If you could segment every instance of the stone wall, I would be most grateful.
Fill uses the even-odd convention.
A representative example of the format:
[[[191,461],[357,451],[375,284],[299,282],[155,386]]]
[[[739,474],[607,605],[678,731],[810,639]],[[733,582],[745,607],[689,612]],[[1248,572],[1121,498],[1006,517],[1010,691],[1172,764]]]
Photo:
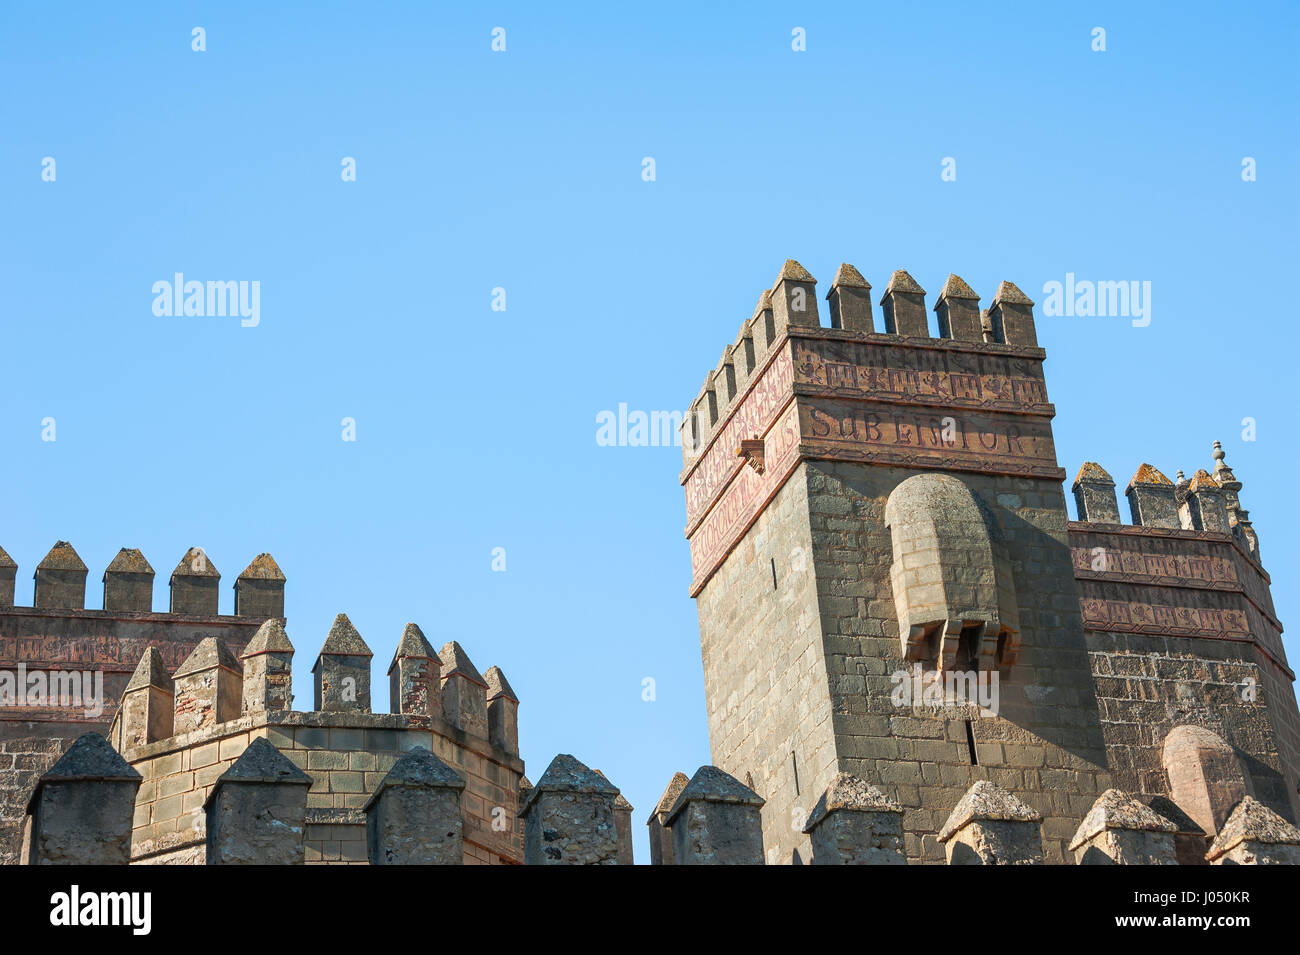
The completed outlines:
[[[831,718],[831,700],[812,569],[812,540],[808,530],[808,483],[798,475],[783,486],[742,541],[700,593],[697,600],[713,763],[747,784],[767,800],[763,832],[769,862],[788,862],[796,856],[808,861],[811,849],[802,822],[837,769]]]
[[[38,736],[34,737],[0,739],[0,865],[17,864],[20,860],[25,812],[26,807],[39,777],[56,762],[73,739],[67,738]]]
[[[1170,795],[1162,760],[1162,745],[1170,730],[1183,724],[1205,727],[1232,746],[1254,796],[1286,819],[1300,818],[1296,774],[1300,756],[1292,674],[1285,659],[1266,574],[1230,535],[1199,531],[1072,522],[1070,532],[1075,571],[1079,579],[1093,676],[1116,786],[1146,795]]]
[[[522,836],[515,817],[524,765],[436,718],[390,714],[270,712],[229,721],[205,730],[126,750],[125,757],[145,777],[137,801],[132,847],[132,862],[155,864],[200,864],[206,835],[203,806],[214,782],[243,752],[253,738],[264,737],[313,780],[307,796],[306,860],[308,864],[366,864],[364,804],[397,759],[416,745],[427,748],[459,773],[467,782],[462,802],[466,863],[511,864],[522,861]]]

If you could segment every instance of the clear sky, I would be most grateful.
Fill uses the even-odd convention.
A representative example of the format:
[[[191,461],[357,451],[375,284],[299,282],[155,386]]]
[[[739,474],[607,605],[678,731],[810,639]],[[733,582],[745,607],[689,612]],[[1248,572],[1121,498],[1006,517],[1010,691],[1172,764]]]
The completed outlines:
[[[188,546],[202,545],[223,575],[222,612],[233,611],[233,578],[261,550],[284,567],[299,704],[311,705],[310,667],[335,613],[345,610],[372,647],[381,677],[406,620],[417,621],[435,645],[458,639],[481,670],[500,664],[520,697],[522,751],[534,780],[559,751],[604,770],[634,804],[638,860],[648,860],[644,820],[672,774],[710,761],[677,448],[599,446],[595,434],[601,410],[682,410],[787,257],[799,260],[827,288],[840,261],[853,262],[881,292],[891,270],[906,267],[934,298],[949,271],[963,276],[988,305],[999,280],[1012,279],[1036,301],[1061,466],[1097,459],[1122,487],[1143,460],[1172,476],[1211,465],[1211,441],[1221,439],[1244,490],[1283,623],[1300,628],[1293,321],[1300,165],[1294,54],[1300,17],[1294,4],[925,6],[920,4],[621,5],[615,10],[534,5],[151,3],[63,5],[7,2],[0,7],[0,277],[5,297],[0,357],[0,544],[20,563],[18,603],[31,603],[31,570],[56,539],[70,539],[91,569],[88,606],[99,607],[99,575],[121,546],[140,547],[156,569],[155,607],[165,608],[167,577]],[[1079,280],[1150,282],[1150,320],[1044,316],[1043,287],[1070,272]],[[154,315],[154,282],[186,279],[260,282],[260,320]],[[493,27],[505,28],[506,51],[491,50]],[[192,28],[205,28],[206,51],[193,51]]]

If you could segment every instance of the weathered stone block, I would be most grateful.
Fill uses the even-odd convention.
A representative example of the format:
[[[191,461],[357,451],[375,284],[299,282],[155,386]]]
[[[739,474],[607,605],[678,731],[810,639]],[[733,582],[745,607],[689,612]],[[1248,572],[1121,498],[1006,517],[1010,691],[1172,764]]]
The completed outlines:
[[[518,715],[519,701],[504,674],[499,667],[493,666],[483,675],[486,682],[488,737],[491,742],[509,754],[518,755],[519,750],[518,733]]]
[[[262,737],[251,741],[240,757],[216,781],[205,803],[207,841],[206,860],[208,865],[268,865],[305,864],[304,835],[307,792],[312,780]]]
[[[129,862],[135,802],[142,778],[99,733],[87,733],[75,740],[64,755],[39,779],[27,806],[29,821],[26,862],[33,865],[123,865]]]
[[[871,286],[855,267],[847,263],[842,263],[837,272],[827,296],[831,317],[831,328],[870,333],[875,331],[874,327],[870,294]]]
[[[123,693],[118,719],[121,727],[121,746],[137,747],[173,736],[174,714],[173,678],[168,674],[160,653],[155,647],[150,646],[145,652]]]
[[[398,760],[365,803],[368,859],[372,865],[458,865],[463,863],[463,828],[461,800],[466,783],[462,777],[423,747],[415,747]]]
[[[358,712],[367,713],[371,711],[370,688],[370,662],[373,655],[359,633],[345,614],[340,613],[336,617],[312,671],[314,679],[314,710],[329,712]]]
[[[0,608],[10,607],[14,605],[17,563],[0,547]]]
[[[106,570],[102,580],[104,588],[103,609],[109,611],[148,612],[152,609],[154,570],[138,549],[122,548]]]
[[[1251,796],[1244,796],[1236,807],[1214,840],[1205,858],[1211,865],[1273,865],[1277,864],[1300,865],[1300,830]]]
[[[220,575],[201,547],[193,547],[188,550],[172,573],[169,583],[170,589],[170,613],[214,616],[218,614]]]
[[[292,662],[294,648],[278,618],[270,618],[263,623],[241,654],[243,670],[241,710],[244,714],[292,709]]]
[[[173,732],[178,735],[238,718],[242,707],[242,676],[238,662],[228,648],[214,637],[208,637],[201,641],[173,675],[174,703]]]
[[[446,720],[464,731],[484,739],[488,738],[487,705],[487,684],[462,647],[455,641],[449,641],[440,650],[443,715]]]
[[[892,274],[880,302],[884,317],[884,331],[890,334],[929,338],[929,332],[924,301],[925,291],[905,270],[897,270]]]
[[[1177,865],[1175,838],[1178,826],[1130,796],[1115,789],[1109,789],[1100,796],[1082,822],[1068,846],[1078,864]]]
[[[554,759],[537,783],[528,793],[519,812],[525,827],[524,847],[525,865],[618,865],[619,850],[614,802],[620,791],[603,777],[570,755],[561,754]]]
[[[442,716],[440,669],[441,661],[417,625],[409,622],[404,629],[392,662],[387,672],[389,679],[390,708],[391,712]]]
[[[1108,473],[1094,462],[1085,462],[1081,467],[1072,486],[1079,520],[1096,523],[1121,524],[1117,503],[1114,481]]]
[[[1041,814],[993,783],[983,780],[972,785],[947,819],[938,836],[939,843],[945,846],[948,863],[952,865],[1010,865],[1041,864],[1043,860]]]
[[[860,778],[840,772],[818,800],[804,827],[804,832],[809,834],[813,850],[812,863],[826,865],[901,865],[906,863],[903,840],[902,807]]]
[[[763,865],[763,850],[761,810],[764,800],[738,780],[714,766],[702,766],[683,789],[665,823],[672,833],[674,857],[677,865]]]
[[[58,541],[38,565],[35,572],[34,607],[38,609],[84,609],[87,568],[71,544],[65,541]]]
[[[677,771],[674,775],[648,819],[651,861],[651,865],[674,865],[675,859],[671,829],[666,826],[666,820],[681,793],[689,782],[689,778],[683,773]]]
[[[267,553],[261,553],[240,574],[234,585],[235,600],[234,615],[264,620],[272,618],[280,619],[284,617],[284,598],[286,578],[272,556]]]

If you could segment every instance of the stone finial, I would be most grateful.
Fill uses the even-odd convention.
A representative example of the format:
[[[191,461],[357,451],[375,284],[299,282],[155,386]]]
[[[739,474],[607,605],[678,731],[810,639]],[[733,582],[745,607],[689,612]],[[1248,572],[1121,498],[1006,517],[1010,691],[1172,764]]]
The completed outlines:
[[[1191,521],[1190,510],[1186,506],[1188,495],[1190,491],[1190,482],[1180,468],[1176,473],[1174,480],[1175,496],[1175,503],[1178,509],[1182,526],[1186,529],[1191,529]]]
[[[271,617],[262,624],[241,654],[243,666],[242,713],[292,710],[292,661],[294,648],[278,618]]]
[[[1072,490],[1075,498],[1079,520],[1092,523],[1121,524],[1115,490],[1115,483],[1109,474],[1095,462],[1085,462],[1081,467],[1073,483]]]
[[[1165,737],[1162,747],[1161,760],[1169,783],[1170,799],[1208,835],[1217,834],[1232,809],[1246,794],[1245,777],[1232,747],[1218,735],[1201,726],[1186,724],[1172,729]]]
[[[415,623],[407,622],[388,670],[391,712],[423,716],[442,716],[442,708],[440,677],[441,661],[420,628]]]
[[[634,865],[634,856],[631,827],[631,819],[634,808],[626,798],[620,793],[614,798],[614,810],[616,834],[618,849],[618,865]],[[593,771],[603,778],[607,779],[603,771],[597,769]]]
[[[339,613],[333,623],[312,670],[314,681],[314,710],[326,712],[371,712],[370,677],[370,661],[373,654],[345,613]]]
[[[795,260],[787,258],[771,290],[774,326],[777,337],[782,336],[790,325],[818,327],[820,323],[818,315],[815,290],[816,280]]]
[[[1241,506],[1239,495],[1242,485],[1233,472],[1226,464],[1224,451],[1220,442],[1216,440],[1213,444],[1212,456],[1214,460],[1213,476],[1221,491],[1231,531],[1243,548],[1257,561],[1259,560],[1259,542],[1250,520],[1248,511]]]
[[[0,608],[13,606],[15,597],[15,584],[17,564],[0,546]]]
[[[155,647],[151,646],[146,649],[122,694],[120,709],[121,741],[123,747],[134,747],[172,737],[174,723],[174,688],[172,676],[168,673],[160,653]]]
[[[500,667],[492,666],[484,675],[486,686],[486,710],[489,741],[509,754],[519,755],[518,728],[518,713],[519,701]]]
[[[39,778],[26,807],[30,828],[26,862],[30,865],[128,865],[135,803],[142,778],[99,733],[87,733],[77,738],[59,760]]]
[[[39,609],[65,609],[80,610],[85,608],[85,587],[87,568],[71,544],[65,541],[58,541],[37,566],[35,574],[34,608]]]
[[[1177,510],[1174,485],[1164,474],[1149,464],[1143,463],[1132,477],[1126,490],[1133,524],[1142,526],[1180,529],[1182,525]]]
[[[950,273],[932,309],[936,312],[940,337],[959,341],[980,342],[984,339],[980,318],[979,297],[962,278]]]
[[[487,683],[458,642],[449,640],[442,648],[439,654],[442,666],[441,687],[444,719],[463,731],[484,739],[488,739],[487,704]]]
[[[842,865],[905,864],[901,807],[863,779],[840,771],[819,798],[802,831],[810,836],[813,853],[812,863]]]
[[[175,568],[170,579],[170,612],[211,616],[218,616],[220,574],[201,547],[191,547]]]
[[[264,736],[252,740],[241,756],[216,780],[204,804],[207,827],[207,865],[300,865],[305,863],[304,831],[307,793],[313,779],[282,755]]]
[[[122,548],[105,570],[102,581],[104,587],[103,606],[104,611],[148,612],[152,610],[153,585],[155,572],[140,550],[132,548]]]
[[[980,780],[972,785],[949,816],[938,836],[938,841],[946,847],[949,865],[1008,865],[1041,864],[1043,860],[1041,830],[1041,814],[1002,788],[986,780]]]
[[[178,735],[238,718],[242,708],[242,675],[239,663],[227,646],[213,637],[207,637],[200,642],[173,675],[174,697],[174,734]]]
[[[270,553],[260,553],[241,573],[234,584],[235,602],[234,615],[257,619],[284,618],[284,600],[286,577]]]
[[[525,865],[618,865],[618,841],[614,802],[620,791],[607,780],[571,755],[561,754],[555,757],[536,784],[528,793],[518,814],[525,822]]]
[[[1189,513],[1192,530],[1209,531],[1228,534],[1232,533],[1222,491],[1216,480],[1205,469],[1200,469],[1195,472],[1187,488],[1186,505]]]
[[[416,746],[397,760],[365,804],[368,857],[371,865],[463,865],[463,823],[461,799],[466,783],[462,777],[424,747]]]
[[[831,327],[843,330],[870,333],[874,332],[874,326],[870,293],[872,287],[856,268],[850,264],[844,262],[837,271],[827,296],[831,317]]]
[[[929,333],[924,302],[925,290],[904,270],[897,270],[892,274],[880,303],[883,309],[885,333],[905,336],[928,338]]]
[[[1077,864],[1177,865],[1175,838],[1178,828],[1174,823],[1126,793],[1113,788],[1107,790],[1096,800],[1068,845],[1068,851],[1073,852]]]
[[[989,311],[993,332],[994,341],[1011,345],[1038,346],[1032,309],[1035,303],[1015,285],[1008,281],[1003,281],[996,291]]]
[[[665,822],[672,835],[676,865],[714,865],[763,864],[762,825],[760,811],[765,801],[737,779],[715,766],[708,765],[700,767],[683,789]]]
[[[665,825],[666,820],[681,793],[689,783],[689,779],[683,772],[675,772],[667,787],[647,820],[649,830],[651,865],[674,865],[675,859],[671,830]]]
[[[1214,840],[1205,858],[1211,865],[1266,865],[1279,864],[1300,865],[1300,830],[1271,809],[1247,794],[1241,799]]]

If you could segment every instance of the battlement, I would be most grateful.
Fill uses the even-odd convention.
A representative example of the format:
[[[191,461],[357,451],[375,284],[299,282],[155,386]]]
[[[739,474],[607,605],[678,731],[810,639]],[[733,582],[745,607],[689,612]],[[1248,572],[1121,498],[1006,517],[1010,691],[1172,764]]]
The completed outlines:
[[[1294,864],[1300,861],[1300,830],[1236,785],[1231,768],[1212,761],[1219,753],[1213,734],[1202,734],[1205,750],[1188,758],[1214,778],[1179,777],[1181,803],[1146,801],[1114,788],[1106,789],[1070,827],[1072,862],[1083,865]],[[124,864],[130,861],[132,801],[150,782],[96,734],[85,734],[41,778],[27,806],[24,859],[29,864]],[[310,775],[266,738],[256,737],[218,774],[202,804],[203,844],[192,849],[193,861],[211,864],[299,864],[311,860]],[[448,865],[466,862],[462,817],[465,779],[438,756],[417,744],[391,763],[360,811],[366,836],[364,861],[374,864]],[[523,862],[529,865],[630,865],[630,806],[607,777],[568,754],[559,754],[526,794],[517,813],[525,825]],[[722,768],[706,764],[688,780],[678,773],[649,820],[663,831],[664,850],[653,859],[656,865],[759,865],[773,861],[764,850],[762,813],[767,801]],[[821,793],[811,813],[796,823],[809,838],[811,865],[905,865],[903,817],[924,811],[905,807],[866,779],[839,771]],[[1046,827],[1041,811],[987,778],[968,787],[948,813],[937,836],[949,865],[1042,865]]]
[[[882,331],[876,331],[870,295],[872,287],[853,264],[841,264],[827,293],[830,326],[822,326],[816,299],[816,279],[796,260],[786,260],[772,287],[762,292],[751,318],[743,322],[734,343],[725,346],[717,365],[708,372],[681,425],[686,472],[708,449],[789,339],[833,331],[841,334],[832,337],[913,348],[946,348],[960,352],[984,352],[1003,355],[1023,354],[1040,359],[1032,310],[1034,302],[1010,281],[1000,282],[988,310],[979,310],[979,297],[960,276],[949,274],[934,305],[939,333],[937,338],[930,335],[925,311],[925,289],[904,269],[893,272],[878,303],[882,310]]]
[[[1125,493],[1129,503],[1132,526],[1230,536],[1255,563],[1261,562],[1258,536],[1238,496],[1243,485],[1227,465],[1221,442],[1213,441],[1213,473],[1198,468],[1189,481],[1180,469],[1173,481],[1149,463],[1142,463],[1128,483]],[[1076,502],[1079,522],[1091,524],[1121,525],[1115,492],[1115,482],[1101,466],[1094,462],[1085,462],[1079,470],[1072,487]]]
[[[940,335],[932,338],[927,325],[924,288],[906,271],[894,271],[881,298],[883,332],[876,330],[868,282],[854,265],[842,264],[828,293],[830,327],[822,326],[817,310],[815,280],[798,262],[787,260],[771,289],[762,292],[753,317],[743,323],[735,343],[728,345],[683,419],[684,468],[680,476],[687,498],[686,536],[691,540],[693,575],[690,592],[695,597],[765,505],[803,461],[838,461],[1062,481],[1050,427],[1055,410],[1048,400],[1030,300],[1012,282],[1001,282],[987,311],[980,311],[978,294],[959,276],[949,274],[934,305]]]
[[[44,611],[85,611],[88,568],[68,541],[58,541],[35,567],[32,609]],[[202,547],[188,548],[169,578],[169,615],[218,617],[218,586],[222,576]],[[122,548],[103,572],[102,612],[114,614],[152,613],[154,569],[138,548]],[[235,580],[235,616],[253,618],[259,621],[284,615],[285,576],[270,553],[258,554]],[[0,547],[0,610],[15,607],[17,563]]]
[[[518,700],[499,667],[490,668],[491,681],[481,677],[465,650],[453,640],[436,653],[415,623],[407,623],[387,671],[391,690],[390,713],[372,713],[370,694],[370,648],[345,614],[338,614],[313,665],[315,697],[311,711],[292,709],[293,644],[278,618],[265,621],[238,657],[215,638],[205,638],[172,674],[154,647],[144,650],[107,734],[111,744],[144,779],[135,803],[131,849],[132,861],[201,863],[206,839],[204,807],[211,801],[215,785],[255,740],[264,739],[305,776],[306,862],[366,862],[366,808],[400,759],[420,746],[462,777],[464,861],[496,864],[522,861],[522,835],[500,820],[514,817],[525,775],[518,744]]]

